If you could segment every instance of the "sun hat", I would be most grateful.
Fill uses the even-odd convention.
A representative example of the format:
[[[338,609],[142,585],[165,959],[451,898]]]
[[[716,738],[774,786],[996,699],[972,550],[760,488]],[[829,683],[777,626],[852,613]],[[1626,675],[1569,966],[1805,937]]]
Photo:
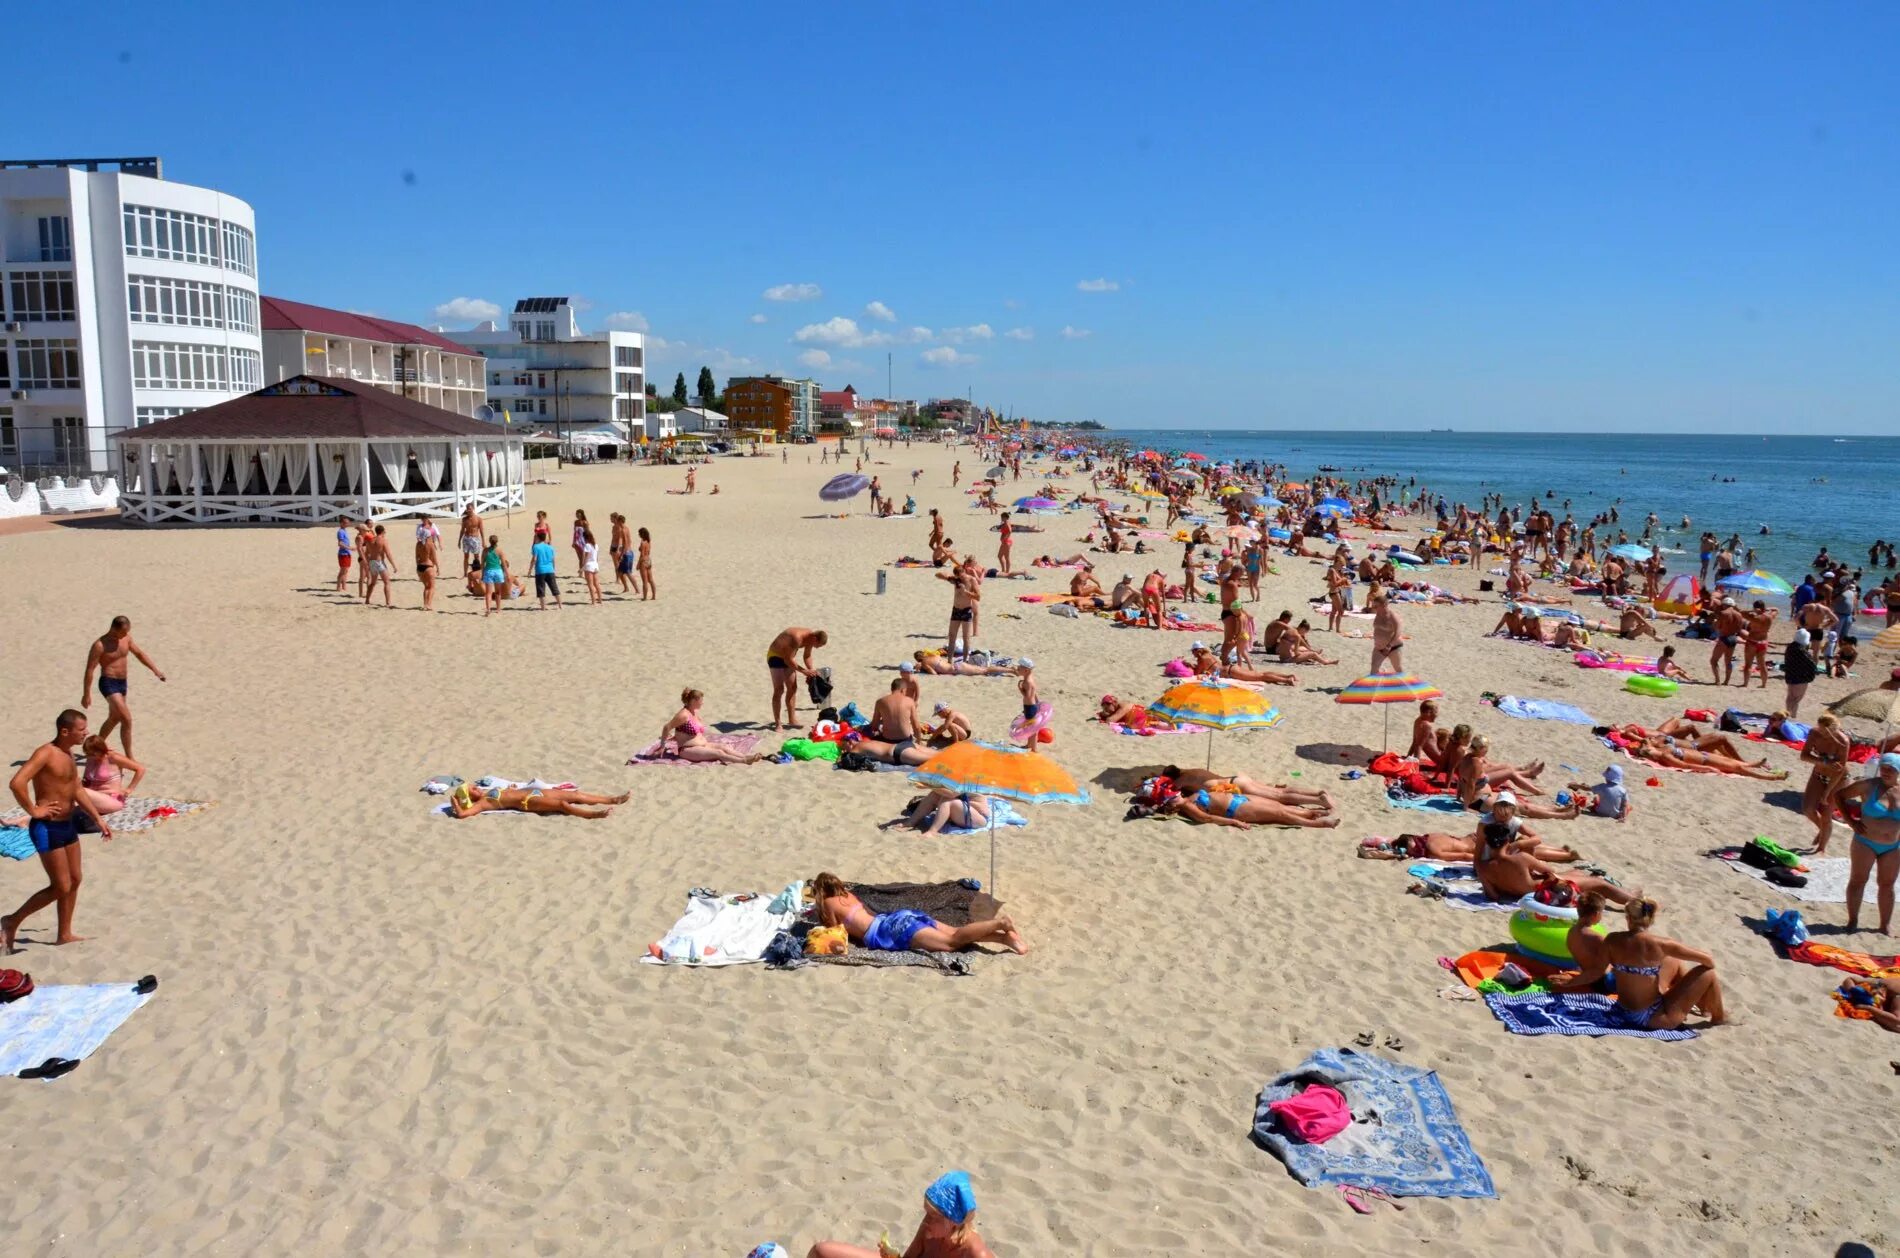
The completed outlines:
[[[935,703],[933,709],[934,713],[942,713],[949,710],[948,702],[940,700]]]
[[[1031,658],[1024,656],[1017,659],[1017,667],[1024,669],[1029,669],[1033,670],[1035,663]]]
[[[1492,803],[1493,808],[1506,805],[1516,807],[1518,803],[1516,796],[1511,792],[1507,790],[1498,792],[1493,798]]]
[[[1900,753],[1892,752],[1882,753],[1878,759],[1877,764],[1880,769],[1889,769],[1900,772]]]
[[[977,1208],[968,1174],[959,1169],[944,1174],[926,1188],[924,1198],[929,1205],[953,1224],[961,1225]]]
[[[915,669],[913,661],[901,661],[898,667],[899,673],[913,673]]]
[[[1624,778],[1624,771],[1620,765],[1609,765],[1604,772],[1604,780],[1611,785],[1620,785]]]

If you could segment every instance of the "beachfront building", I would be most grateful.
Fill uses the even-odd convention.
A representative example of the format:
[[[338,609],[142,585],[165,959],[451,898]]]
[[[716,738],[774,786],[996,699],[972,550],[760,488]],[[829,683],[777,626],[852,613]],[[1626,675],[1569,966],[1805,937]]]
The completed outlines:
[[[671,414],[674,432],[678,434],[702,434],[725,433],[732,427],[729,415],[701,406],[677,407]]]
[[[770,375],[754,377],[734,377],[729,380],[725,396],[726,412],[734,429],[769,430],[779,439],[811,434],[817,427],[820,389],[812,379],[788,379]]]
[[[0,465],[25,476],[107,475],[116,467],[108,444],[113,434],[240,396],[263,383],[254,216],[250,205],[219,191],[165,180],[158,157],[0,162],[0,302],[5,308],[0,340]]]
[[[646,414],[644,334],[614,330],[585,334],[580,328],[569,297],[537,297],[518,300],[505,329],[490,321],[472,330],[445,334],[485,359],[487,400],[499,419],[504,411],[512,423],[557,432],[611,425],[630,438],[644,431]]]
[[[486,402],[487,366],[482,356],[439,333],[414,325],[263,295],[260,304],[266,383],[274,383],[300,375],[317,375],[366,383],[466,417],[475,417]]]
[[[525,503],[523,437],[364,382],[300,374],[224,403],[114,434],[121,517],[139,523],[317,523],[345,517],[385,520],[416,514],[455,516],[471,503],[483,512],[520,507]]]

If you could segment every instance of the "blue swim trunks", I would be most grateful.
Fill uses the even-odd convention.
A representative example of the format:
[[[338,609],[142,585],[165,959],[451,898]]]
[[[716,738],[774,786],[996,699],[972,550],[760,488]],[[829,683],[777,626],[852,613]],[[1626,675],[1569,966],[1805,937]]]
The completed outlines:
[[[99,683],[99,691],[102,696],[125,695],[128,691],[128,679],[101,676]]]
[[[913,938],[920,930],[939,925],[934,919],[918,910],[900,909],[874,918],[865,934],[864,945],[873,950],[908,951]]]
[[[34,819],[29,822],[29,836],[37,853],[43,854],[66,847],[78,842],[79,837],[73,818],[53,820]]]

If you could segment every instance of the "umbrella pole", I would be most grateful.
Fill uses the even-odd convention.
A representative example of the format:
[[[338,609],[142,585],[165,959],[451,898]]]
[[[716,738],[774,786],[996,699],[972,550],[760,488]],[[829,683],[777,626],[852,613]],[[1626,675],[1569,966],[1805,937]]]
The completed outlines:
[[[999,889],[997,885],[996,871],[995,804],[993,799],[989,811],[990,881],[989,886],[990,894],[993,899],[997,897]]]
[[[1384,731],[1382,735],[1382,752],[1389,750],[1389,724],[1390,710],[1392,705],[1388,703],[1380,705],[1384,711]]]
[[[1211,770],[1211,753],[1213,738],[1213,728],[1209,726],[1208,735],[1206,765],[1207,769]]]

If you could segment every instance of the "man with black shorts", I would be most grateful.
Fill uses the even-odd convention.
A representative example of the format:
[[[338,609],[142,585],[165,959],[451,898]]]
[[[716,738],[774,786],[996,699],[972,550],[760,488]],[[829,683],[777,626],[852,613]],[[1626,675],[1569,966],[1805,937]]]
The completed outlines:
[[[108,738],[115,727],[119,728],[123,750],[129,759],[133,756],[131,741],[132,721],[128,701],[128,658],[135,657],[162,682],[168,679],[130,637],[130,620],[121,614],[113,619],[107,633],[93,643],[89,651],[82,687],[82,709],[89,708],[95,669],[99,674],[99,692],[107,702],[108,716],[99,731],[100,738]]]
[[[49,904],[57,904],[57,933],[54,943],[60,945],[84,941],[73,933],[73,915],[82,872],[76,811],[84,809],[107,841],[113,834],[92,803],[89,793],[79,789],[80,776],[71,750],[87,737],[87,718],[82,711],[67,709],[58,716],[54,740],[37,748],[10,780],[12,795],[29,816],[28,831],[49,879],[48,886],[34,893],[13,913],[0,918],[0,956],[15,951],[17,933],[25,920]]]
[[[798,729],[795,707],[799,675],[815,676],[812,657],[814,650],[829,643],[826,631],[792,627],[784,630],[773,639],[767,650],[766,659],[773,686],[773,727],[775,731],[783,729],[780,719],[782,706],[784,721]],[[802,652],[802,662],[796,658]]]

